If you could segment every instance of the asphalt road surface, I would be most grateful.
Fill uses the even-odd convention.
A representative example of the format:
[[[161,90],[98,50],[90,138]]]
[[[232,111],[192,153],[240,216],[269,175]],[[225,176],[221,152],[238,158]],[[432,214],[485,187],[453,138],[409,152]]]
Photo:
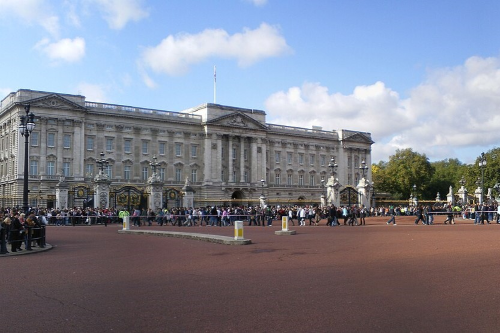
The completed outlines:
[[[457,219],[456,225],[443,225],[439,218],[433,226],[414,225],[412,217],[398,218],[398,226],[385,225],[386,218],[367,218],[367,225],[331,227],[321,226],[290,227],[298,233],[292,236],[276,236],[273,231],[279,230],[279,222],[272,227],[244,227],[244,237],[253,240],[251,245],[231,246],[192,240],[138,235],[118,234],[121,225],[81,227],[48,227],[46,240],[55,248],[38,254],[0,258],[0,305],[0,332],[13,332],[500,332],[500,224],[473,225],[472,221]],[[232,227],[155,227],[145,228],[206,233],[234,236]]]

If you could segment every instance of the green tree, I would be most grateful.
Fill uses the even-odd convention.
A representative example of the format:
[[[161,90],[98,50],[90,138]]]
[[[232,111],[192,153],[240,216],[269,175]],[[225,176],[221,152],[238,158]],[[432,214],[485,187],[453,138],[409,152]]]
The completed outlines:
[[[410,148],[396,151],[395,155],[390,156],[389,162],[380,162],[376,167],[376,172],[373,173],[373,179],[378,191],[391,192],[396,199],[408,199],[412,193],[413,185],[416,185],[418,196],[419,198],[428,195],[429,182],[433,175],[434,170],[425,154],[420,154],[415,152]]]
[[[428,187],[428,192],[426,197],[430,199],[435,198],[439,192],[440,193],[441,199],[446,201],[446,196],[449,191],[449,186],[452,186],[455,193],[460,187],[460,178],[465,175],[467,168],[468,167],[457,159],[446,159],[441,161],[433,162],[431,164],[434,169],[434,173],[429,182]]]

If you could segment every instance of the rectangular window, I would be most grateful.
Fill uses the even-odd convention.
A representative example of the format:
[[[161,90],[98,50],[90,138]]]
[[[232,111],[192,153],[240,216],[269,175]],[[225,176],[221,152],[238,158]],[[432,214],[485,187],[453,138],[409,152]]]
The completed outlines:
[[[180,168],[176,168],[175,171],[175,181],[179,182],[180,181],[182,180],[182,170]]]
[[[131,178],[131,166],[129,165],[125,165],[124,168],[124,180],[130,180]]]
[[[315,186],[315,175],[310,175],[309,185],[311,186]]]
[[[280,163],[280,159],[281,155],[279,151],[276,151],[275,154],[275,161],[276,163]]]
[[[148,179],[148,172],[149,168],[146,166],[142,168],[142,180],[144,180],[144,181]]]
[[[124,142],[124,152],[127,153],[131,153],[132,141],[131,139],[125,139]]]
[[[304,175],[300,174],[302,175],[299,175],[299,186],[303,186],[304,184]]]
[[[148,154],[148,150],[149,142],[145,140],[143,140],[142,143],[142,154]]]
[[[85,167],[85,177],[93,177],[94,173],[94,164],[86,164]]]
[[[63,173],[64,177],[69,177],[70,175],[70,162],[63,162]]]
[[[165,155],[166,149],[166,143],[164,142],[160,142],[159,145],[159,155]]]
[[[65,134],[63,138],[63,148],[71,148],[71,135],[67,134]]]
[[[320,162],[321,166],[325,166],[326,164],[326,157],[325,155],[321,155],[320,158]]]
[[[292,174],[287,174],[287,185],[293,185]]]
[[[288,152],[287,155],[287,162],[288,164],[292,164],[292,162],[293,154],[290,152]]]
[[[238,149],[234,148],[232,150],[232,159],[235,160],[236,160],[237,150]]]
[[[107,165],[104,171],[105,174],[107,174],[109,180],[110,179],[112,178],[112,169],[111,165]]]
[[[106,151],[113,151],[114,141],[114,139],[112,138],[106,138]]]
[[[38,146],[39,142],[39,132],[32,132],[30,137],[31,145],[32,146]]]
[[[192,169],[191,172],[191,182],[193,183],[197,182],[197,171],[196,169]]]
[[[165,181],[165,168],[159,168],[159,175],[161,180],[164,181]]]
[[[50,147],[55,147],[55,133],[48,133],[47,136],[47,146]]]
[[[224,147],[221,147],[221,150],[222,160],[226,159],[225,158],[225,151]]]
[[[315,163],[315,154],[310,154],[310,165],[314,165]]]
[[[180,143],[175,143],[175,155],[178,156],[182,156],[182,144]]]
[[[299,163],[301,166],[304,162],[304,154],[300,153],[299,156]]]
[[[38,175],[38,161],[33,160],[31,161],[30,162],[30,172],[29,174],[34,176],[37,175]],[[3,169],[3,164],[2,167]]]
[[[55,175],[55,162],[53,161],[47,161],[47,175],[51,176]]]
[[[280,174],[278,173],[276,174],[275,175],[275,183],[276,185],[280,185]]]
[[[87,137],[87,142],[86,149],[89,150],[93,150],[94,148],[94,137]]]
[[[244,171],[244,182],[247,183],[249,182],[248,175],[248,171]]]
[[[232,176],[232,182],[236,182],[236,171],[233,171]]]
[[[244,149],[244,160],[247,161],[248,159],[248,150],[246,149]]]
[[[192,145],[191,148],[191,156],[192,158],[196,158],[198,154],[198,147],[196,145]]]
[[[224,170],[221,170],[221,181],[224,182],[225,182],[225,175]]]

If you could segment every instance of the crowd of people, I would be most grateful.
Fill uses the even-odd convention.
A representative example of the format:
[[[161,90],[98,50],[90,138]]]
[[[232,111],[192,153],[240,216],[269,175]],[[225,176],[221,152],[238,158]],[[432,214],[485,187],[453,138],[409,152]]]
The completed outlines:
[[[19,210],[9,209],[2,209],[0,215],[0,234],[2,238],[1,241],[4,241],[11,245],[10,252],[17,252],[23,250],[22,246],[24,245],[25,250],[30,248],[33,246],[39,246],[43,243],[42,234],[42,229],[46,224],[37,216],[34,211],[31,211],[27,214],[20,212]]]

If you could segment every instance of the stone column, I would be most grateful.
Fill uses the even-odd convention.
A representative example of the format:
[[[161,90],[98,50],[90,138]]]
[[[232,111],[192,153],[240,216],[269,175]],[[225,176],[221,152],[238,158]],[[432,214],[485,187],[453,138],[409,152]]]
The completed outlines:
[[[83,127],[84,125],[82,121],[76,120],[78,121],[74,121],[74,132],[73,145],[74,143],[73,152],[73,161],[76,161],[73,165],[73,175],[76,177],[84,177],[84,170],[85,156],[86,158],[85,151],[85,144],[86,144],[84,135],[81,133],[84,133]]]
[[[47,159],[46,160],[47,154],[47,119],[45,118],[41,118],[40,121],[40,134],[39,138],[40,142],[39,141],[40,149],[40,156],[39,171],[40,175],[46,175]],[[23,147],[22,155],[19,156],[24,156],[24,145],[19,145]]]
[[[458,192],[457,192],[461,200],[463,205],[467,204],[468,202],[468,192],[464,185],[462,185]]]
[[[212,158],[212,141],[210,133],[205,135],[204,146],[204,162],[205,160],[204,169],[204,185],[208,185],[212,184],[212,162],[211,164]]]
[[[64,132],[63,127],[65,120],[60,118],[57,122],[58,125],[56,143],[57,154],[56,169],[56,174],[59,174],[64,175],[63,168],[64,155],[63,152],[63,142]]]
[[[250,182],[257,184],[259,181],[258,177],[257,156],[257,138],[251,138],[251,149],[249,157],[250,161],[249,162],[251,173],[250,178]]]
[[[217,151],[216,156],[216,171],[217,173],[215,179],[219,180],[221,183],[224,179],[221,179],[222,167],[222,143],[223,145],[222,138],[223,138],[222,134],[216,134]]]
[[[261,139],[261,160],[260,158],[261,166],[261,179],[265,180],[266,182],[268,181],[266,178],[267,167],[266,152],[267,150],[266,141],[265,139]]]
[[[233,138],[230,134],[228,137],[228,182],[235,182],[235,180],[233,176],[233,167],[234,169],[232,152],[233,148]]]
[[[240,183],[246,182],[245,181],[244,173],[245,169],[244,149],[245,147],[245,137],[241,136],[240,137]]]

